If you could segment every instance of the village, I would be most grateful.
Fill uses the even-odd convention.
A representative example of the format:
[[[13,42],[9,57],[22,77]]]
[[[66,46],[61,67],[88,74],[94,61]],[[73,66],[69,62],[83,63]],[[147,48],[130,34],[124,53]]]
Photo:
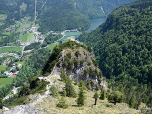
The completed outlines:
[[[19,34],[24,34],[28,32],[31,33],[33,32],[34,34],[35,40],[28,42],[22,42],[22,41],[19,37],[16,42],[20,42],[20,46],[3,46],[6,47],[18,47],[22,48],[22,52],[20,56],[18,53],[9,52],[1,53],[0,54],[0,59],[1,57],[5,57],[7,56],[8,58],[4,60],[2,64],[0,65],[9,66],[7,65],[11,66],[9,65],[10,63],[12,67],[10,67],[5,71],[4,71],[2,75],[10,77],[16,77],[19,72],[19,68],[20,69],[22,68],[22,64],[18,64],[17,66],[17,64],[12,62],[12,60],[8,57],[13,57],[19,60],[23,57],[27,58],[31,55],[25,55],[23,56],[24,53],[28,53],[32,51],[33,50],[28,50],[24,51],[24,49],[27,45],[28,46],[33,43],[40,42],[42,45],[44,42],[45,37],[49,35],[50,34],[58,34],[56,35],[60,34],[64,36],[63,37],[57,41],[55,41],[56,45],[60,40],[66,36],[66,32],[80,32],[76,29],[72,30],[67,30],[60,32],[57,33],[53,31],[50,31],[45,34],[41,34],[41,33],[37,31],[38,27],[35,27],[33,23],[28,21],[28,20],[32,18],[30,17],[25,17],[20,20],[22,21],[16,21],[16,24],[15,24],[10,27],[5,29],[4,32],[5,33],[10,32],[12,33],[17,31],[17,30],[21,33]],[[30,27],[25,28],[27,27],[21,28],[22,24],[23,25],[28,25],[26,24],[30,24]],[[73,37],[71,37],[71,40],[79,43],[79,41],[75,40],[75,38]],[[38,26],[38,25],[39,24],[35,25]],[[20,27],[20,30],[17,29],[19,29]],[[10,44],[12,44],[11,42]]]

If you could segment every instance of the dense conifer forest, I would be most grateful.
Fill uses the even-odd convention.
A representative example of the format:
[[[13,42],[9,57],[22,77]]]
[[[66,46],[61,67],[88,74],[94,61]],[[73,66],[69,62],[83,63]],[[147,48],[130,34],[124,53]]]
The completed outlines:
[[[121,83],[128,88],[132,88],[133,89],[129,91],[136,91],[134,94],[138,91],[142,97],[143,93],[144,95],[144,100],[141,100],[146,102],[150,105],[152,102],[151,94],[152,88],[152,84],[151,86],[152,80],[152,63],[151,65],[152,57],[151,58],[152,50],[152,42],[151,44],[152,39],[151,37],[152,33],[151,29],[152,23],[151,19],[152,15],[152,1],[148,0],[138,0],[134,2],[116,9],[109,15],[105,23],[104,24],[99,26],[96,30],[92,31],[88,34],[86,33],[82,35],[78,38],[79,40],[84,42],[85,44],[93,47],[97,59],[100,67],[103,73],[107,78],[111,80],[110,82],[111,84],[116,81],[118,82],[113,85],[120,85],[117,83]],[[141,88],[145,88],[143,90],[143,92]],[[126,91],[126,95],[128,94]]]

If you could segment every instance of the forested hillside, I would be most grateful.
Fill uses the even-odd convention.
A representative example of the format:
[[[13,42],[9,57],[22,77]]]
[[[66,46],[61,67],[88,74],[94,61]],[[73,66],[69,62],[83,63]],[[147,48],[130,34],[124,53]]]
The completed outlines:
[[[69,30],[74,29],[78,28],[77,29],[81,28],[88,29],[90,27],[91,23],[88,21],[86,16],[82,14],[77,10],[74,7],[74,2],[71,0],[63,0],[65,1],[60,0],[60,2],[58,1],[52,1],[54,2],[47,1],[45,8],[46,10],[41,13],[38,17],[38,19],[37,23],[41,22],[40,23],[40,27],[42,27],[38,30],[44,33],[50,30],[57,31],[62,31],[67,29]]]
[[[150,107],[150,103],[152,103],[152,94],[150,94],[152,90],[150,88],[152,88],[150,84],[151,82],[152,84],[152,56],[151,58],[152,50],[152,36],[151,38],[152,33],[151,29],[152,23],[152,1],[150,0],[138,0],[130,4],[120,7],[114,10],[108,17],[105,23],[97,28],[97,29],[87,34],[82,35],[78,38],[79,40],[84,42],[85,44],[93,47],[95,52],[96,57],[98,61],[100,67],[103,72],[103,73],[107,78],[111,79],[111,83],[115,81],[117,81],[127,87],[128,86],[128,90],[125,91],[130,91],[136,90],[132,93],[136,94],[141,93],[140,96],[147,92],[148,97],[146,94],[143,96],[144,102],[148,102]],[[148,92],[147,89],[147,85],[143,86],[142,87],[142,83],[147,84],[149,83],[148,87],[149,89]],[[142,92],[141,88],[145,88]],[[139,81],[141,85],[138,84]],[[127,92],[126,93],[128,96]]]
[[[37,0],[36,5],[36,14],[37,18],[36,23],[40,23],[40,27],[39,31],[45,33],[51,30],[57,31],[61,31],[67,29],[78,29],[80,28],[87,29],[89,28],[91,23],[86,19],[90,18],[95,18],[104,17],[108,15],[115,8],[124,4],[134,1],[135,0],[112,0],[114,1],[108,0],[84,0],[86,1],[78,0],[60,0],[56,1],[52,0]],[[7,19],[4,20],[4,24],[0,26],[1,31],[10,25],[14,23],[15,20],[20,20],[20,18],[22,18],[26,16],[32,16],[31,21],[34,21],[35,15],[35,0],[0,0],[0,14],[7,14]]]

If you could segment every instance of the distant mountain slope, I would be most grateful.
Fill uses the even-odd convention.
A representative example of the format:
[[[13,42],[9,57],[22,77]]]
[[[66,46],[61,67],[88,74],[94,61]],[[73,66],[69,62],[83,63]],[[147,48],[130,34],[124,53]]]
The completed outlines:
[[[87,29],[89,28],[91,23],[86,19],[89,18],[95,18],[104,17],[108,15],[115,8],[121,5],[134,1],[134,0],[85,0],[86,1],[78,0],[37,0],[36,5],[37,24],[38,23],[40,23],[40,27],[39,31],[44,33],[51,30],[60,31],[67,29],[71,29],[82,28]],[[34,19],[35,13],[35,0],[0,0],[0,14],[4,13],[8,15],[7,22],[8,20],[7,26],[9,25],[11,19],[18,20],[26,16],[32,16],[31,21],[35,20]],[[4,27],[0,27],[0,29],[2,28]],[[5,26],[7,25],[2,25]]]
[[[133,0],[84,0],[86,1],[82,0],[75,0],[75,5],[78,10],[82,13],[90,18],[96,18],[108,16],[114,9],[125,4],[135,1]]]
[[[87,34],[81,35],[78,39],[86,44],[90,46],[93,46],[100,67],[103,72],[104,75],[108,78],[120,80],[124,75],[128,75],[139,81],[141,83],[145,83],[152,82],[152,56],[151,58],[152,52],[152,29],[151,31],[152,23],[152,1],[150,0],[138,0],[134,2],[116,9],[109,15],[105,23],[97,28],[97,29]]]

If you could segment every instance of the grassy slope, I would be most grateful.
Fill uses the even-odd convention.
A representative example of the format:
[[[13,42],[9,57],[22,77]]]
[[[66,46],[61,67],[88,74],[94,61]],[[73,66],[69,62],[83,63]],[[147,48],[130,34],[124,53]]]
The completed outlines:
[[[3,53],[11,51],[22,51],[22,47],[1,47],[0,49],[0,53]]]
[[[64,109],[56,107],[56,105],[57,101],[61,98],[60,94],[59,97],[55,99],[57,100],[53,100],[49,97],[45,98],[41,103],[37,104],[38,105],[36,106],[41,108],[40,113],[44,114],[48,114],[49,112],[53,113],[72,114],[98,114],[105,113],[110,114],[121,113],[125,113],[129,112],[133,114],[133,113],[137,112],[136,110],[128,108],[126,104],[124,103],[117,103],[116,107],[115,105],[114,107],[113,103],[109,103],[107,99],[105,100],[99,100],[98,98],[97,105],[96,107],[94,104],[95,101],[93,97],[94,96],[94,92],[92,91],[86,91],[86,100],[85,105],[81,107],[77,107],[77,103],[76,102],[77,98],[72,98],[66,97],[66,101],[69,105],[70,106],[66,109]],[[55,87],[56,85],[59,89],[60,87],[60,85],[64,85],[64,84],[61,80],[60,82],[60,78],[58,78],[54,77],[50,79],[52,82],[55,81]],[[75,86],[75,89],[78,94],[79,91],[78,86]],[[99,96],[100,95],[100,91],[98,91]]]

